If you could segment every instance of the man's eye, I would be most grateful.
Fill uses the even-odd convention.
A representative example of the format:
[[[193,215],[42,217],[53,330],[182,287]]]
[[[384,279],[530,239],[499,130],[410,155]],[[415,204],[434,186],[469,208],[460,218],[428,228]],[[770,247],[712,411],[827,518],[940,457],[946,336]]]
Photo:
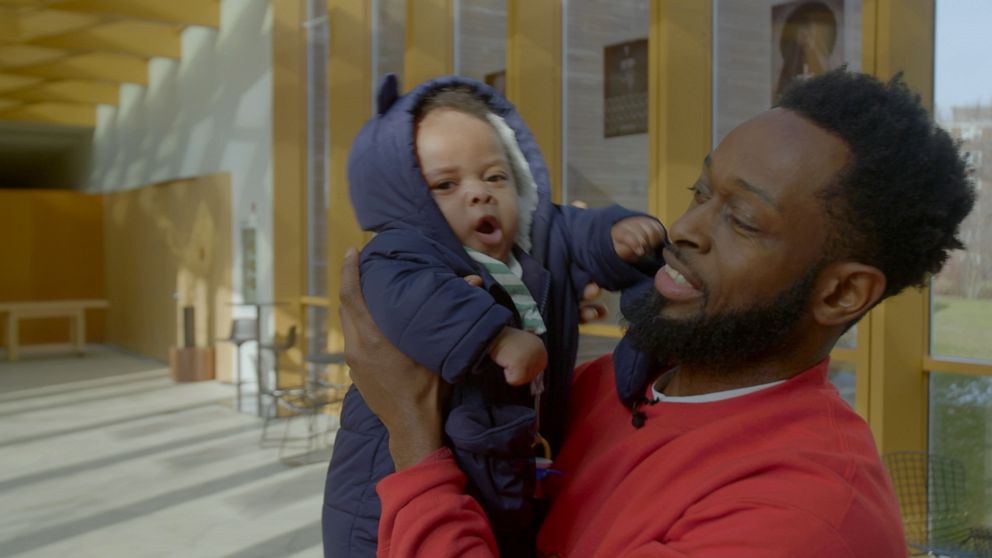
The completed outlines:
[[[702,189],[698,183],[689,187],[688,190],[693,193],[693,198],[696,203],[701,203],[705,202],[708,197],[706,192]]]
[[[747,222],[735,216],[731,215],[730,218],[735,227],[747,233],[751,234],[760,232],[760,230]]]

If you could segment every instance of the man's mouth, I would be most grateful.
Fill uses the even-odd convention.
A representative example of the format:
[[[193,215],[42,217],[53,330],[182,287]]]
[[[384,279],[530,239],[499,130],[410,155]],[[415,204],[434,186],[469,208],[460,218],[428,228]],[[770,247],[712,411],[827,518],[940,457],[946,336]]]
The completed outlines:
[[[662,267],[657,273],[655,277],[655,287],[658,292],[666,298],[672,301],[685,301],[700,298],[704,296],[703,290],[669,263]],[[670,254],[665,254],[666,261],[670,262],[674,259]]]
[[[673,268],[669,266],[664,266],[662,269],[677,285],[691,287],[691,286],[687,279],[679,272]]]
[[[503,234],[499,220],[492,216],[487,216],[480,219],[476,224],[474,231],[481,242],[486,245],[498,245],[502,242]]]

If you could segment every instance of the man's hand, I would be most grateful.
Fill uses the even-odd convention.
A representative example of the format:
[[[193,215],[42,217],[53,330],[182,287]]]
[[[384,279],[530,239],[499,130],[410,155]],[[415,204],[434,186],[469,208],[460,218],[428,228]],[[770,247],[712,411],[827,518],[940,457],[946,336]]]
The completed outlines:
[[[532,333],[511,327],[505,327],[492,344],[489,353],[490,358],[498,365],[503,368],[507,383],[514,386],[524,385],[528,383],[547,367],[548,356],[543,343],[540,338]]]
[[[580,324],[588,323],[602,319],[606,317],[608,313],[607,309],[604,305],[594,302],[600,295],[602,291],[600,287],[595,283],[588,283],[584,289],[582,299],[579,304],[579,320]]]
[[[616,253],[623,261],[630,262],[640,259],[652,252],[663,243],[666,235],[664,227],[657,220],[647,217],[629,217],[616,222],[611,229],[611,235]]]
[[[369,407],[381,420],[389,432],[389,447],[397,471],[414,465],[443,445],[441,410],[450,387],[437,376],[408,357],[387,340],[372,319],[364,300],[359,281],[358,254],[350,248],[345,256],[341,274],[341,287],[339,293],[339,311],[345,344],[345,354],[351,377]]]

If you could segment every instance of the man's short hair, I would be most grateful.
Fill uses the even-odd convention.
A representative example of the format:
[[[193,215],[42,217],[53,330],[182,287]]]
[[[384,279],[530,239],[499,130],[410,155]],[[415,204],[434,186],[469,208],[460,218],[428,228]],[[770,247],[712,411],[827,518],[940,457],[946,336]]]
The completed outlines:
[[[920,100],[897,75],[886,84],[866,74],[853,73],[840,69],[794,83],[781,97],[777,106],[797,113],[841,138],[850,150],[851,158],[848,164],[822,192],[822,200],[831,219],[826,249],[828,260],[849,259],[876,267],[884,273],[887,283],[883,298],[896,294],[908,286],[923,286],[930,276],[941,269],[951,250],[964,248],[958,237],[959,225],[972,209],[975,196],[965,163],[956,143],[945,131],[935,125]]]

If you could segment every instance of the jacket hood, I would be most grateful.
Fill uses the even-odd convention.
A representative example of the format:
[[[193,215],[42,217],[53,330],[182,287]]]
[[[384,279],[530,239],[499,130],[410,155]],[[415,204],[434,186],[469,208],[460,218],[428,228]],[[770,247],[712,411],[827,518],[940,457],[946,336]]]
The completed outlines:
[[[491,112],[490,121],[506,149],[517,186],[519,223],[516,245],[530,251],[533,215],[537,206],[550,204],[550,186],[547,169],[533,136],[511,103],[495,90],[483,83],[459,76],[447,76],[422,83],[406,94],[400,96],[398,80],[390,73],[383,80],[377,92],[376,113],[363,127],[353,143],[348,162],[349,192],[358,223],[364,230],[377,232],[394,228],[414,229],[451,248],[462,252],[462,246],[434,201],[418,163],[415,148],[415,111],[423,99],[437,89],[449,87],[467,87],[488,105]]]

